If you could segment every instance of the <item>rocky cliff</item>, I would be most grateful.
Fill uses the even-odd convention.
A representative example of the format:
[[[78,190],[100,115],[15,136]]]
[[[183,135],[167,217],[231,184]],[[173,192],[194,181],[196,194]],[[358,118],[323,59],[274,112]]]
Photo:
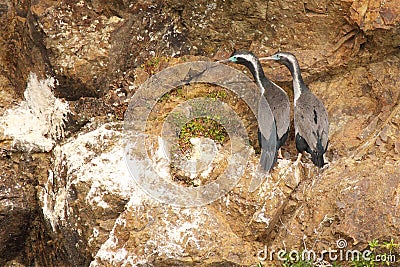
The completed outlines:
[[[344,249],[362,251],[371,247],[371,241],[390,242],[382,253],[394,253],[399,261],[400,218],[400,1],[357,0],[307,1],[276,0],[264,1],[128,1],[11,1],[0,1],[0,181],[0,266],[241,266],[282,264],[273,251]],[[315,168],[306,157],[296,163],[293,129],[283,150],[284,157],[254,192],[248,190],[251,180],[260,176],[257,167],[259,156],[250,146],[247,160],[240,170],[243,177],[234,188],[212,203],[201,207],[179,207],[162,204],[142,191],[132,178],[124,158],[125,133],[124,116],[131,99],[148,78],[167,67],[194,61],[214,61],[228,57],[234,49],[248,49],[260,56],[267,56],[278,50],[293,52],[299,60],[305,81],[326,106],[330,120],[330,141],[326,159],[330,163],[322,169]],[[243,121],[252,144],[256,144],[256,122],[242,100],[228,92],[216,93],[207,86],[192,88],[187,85],[171,93],[157,105],[151,131],[156,132],[158,119],[163,119],[175,106],[198,95],[216,98],[230,104]],[[279,65],[267,62],[262,64],[268,77],[286,89],[291,96],[291,74]],[[226,164],[223,155],[218,164],[189,185],[185,179],[175,181],[190,187],[216,176]],[[229,139],[216,146],[223,154]],[[352,262],[343,260],[344,266]]]

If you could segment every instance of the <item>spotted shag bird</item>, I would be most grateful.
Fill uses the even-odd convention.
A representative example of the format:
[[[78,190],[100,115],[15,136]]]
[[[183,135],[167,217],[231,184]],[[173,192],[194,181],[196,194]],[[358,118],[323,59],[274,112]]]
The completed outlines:
[[[290,124],[290,104],[289,99],[285,91],[267,78],[257,57],[252,53],[248,51],[239,51],[233,53],[230,58],[223,62],[227,61],[246,66],[250,71],[255,81],[260,89],[261,93],[266,99],[273,114],[276,126],[277,138],[277,151],[286,142],[288,135]],[[258,130],[258,137],[261,148],[263,147],[263,137]],[[275,156],[274,163],[277,161]]]
[[[305,84],[302,77],[298,61],[293,54],[285,52],[279,52],[267,58],[260,58],[260,60],[269,59],[277,61],[286,66],[290,71],[293,79],[294,101],[294,121],[296,148],[301,153],[304,151],[308,152],[311,156],[312,161],[316,166],[321,167],[325,165],[323,156],[327,149],[328,143],[328,137],[329,125],[327,112],[323,104],[309,89]]]

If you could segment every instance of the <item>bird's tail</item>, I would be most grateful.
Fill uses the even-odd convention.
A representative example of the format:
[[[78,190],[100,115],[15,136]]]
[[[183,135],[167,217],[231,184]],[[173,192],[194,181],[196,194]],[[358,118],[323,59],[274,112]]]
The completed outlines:
[[[313,163],[317,166],[321,168],[325,165],[323,154],[323,153],[316,152],[312,152],[311,155],[311,159]]]
[[[260,164],[264,170],[269,171],[274,166],[277,161],[279,145],[277,136],[276,132],[276,128],[275,128],[270,135],[269,140],[266,139],[258,129],[258,139],[260,144],[261,150]]]
[[[277,154],[278,156],[277,150],[272,151],[268,151],[263,149],[261,150],[260,165],[262,166],[264,170],[269,171],[274,166],[277,161]]]
[[[325,148],[323,146],[318,134],[317,145],[317,151],[310,151],[312,162],[317,166],[321,168],[325,165],[323,156],[327,149],[327,144]]]

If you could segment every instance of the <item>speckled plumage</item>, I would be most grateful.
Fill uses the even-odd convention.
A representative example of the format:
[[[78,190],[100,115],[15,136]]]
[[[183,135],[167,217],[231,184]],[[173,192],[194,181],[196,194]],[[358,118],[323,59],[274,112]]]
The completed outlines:
[[[299,152],[307,151],[311,155],[312,161],[317,167],[322,167],[325,165],[323,156],[327,149],[328,143],[328,139],[329,125],[327,112],[323,104],[308,88],[305,84],[302,78],[298,61],[293,54],[284,52],[278,52],[272,56],[264,59],[270,59],[275,60],[285,65],[291,72],[293,79],[294,101],[294,123],[296,143],[296,147]]]
[[[257,57],[252,53],[248,51],[239,51],[232,54],[228,61],[246,66],[252,74],[255,81],[259,87],[262,95],[266,98],[272,112],[276,124],[277,140],[277,150],[286,142],[288,135],[290,124],[290,104],[289,99],[285,91],[267,78]],[[259,143],[262,148],[268,145],[268,143],[259,131]],[[276,154],[275,156],[274,163],[276,160]]]

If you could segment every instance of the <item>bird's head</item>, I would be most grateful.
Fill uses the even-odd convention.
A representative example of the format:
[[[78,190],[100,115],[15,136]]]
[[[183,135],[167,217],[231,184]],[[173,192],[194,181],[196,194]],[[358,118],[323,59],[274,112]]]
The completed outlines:
[[[288,52],[278,52],[269,57],[266,57],[260,58],[260,61],[265,60],[274,60],[279,62],[290,68],[298,64],[297,61],[296,57],[292,54]]]
[[[237,51],[233,53],[228,59],[219,61],[217,61],[221,63],[230,62],[238,64],[245,65],[251,64],[256,65],[257,65],[257,58],[252,52],[248,51]]]
[[[254,75],[252,76],[257,75],[261,72],[262,72],[262,68],[257,57],[251,52],[249,51],[235,51],[228,59],[224,60],[218,61],[219,63],[230,62],[246,66],[252,73]]]

